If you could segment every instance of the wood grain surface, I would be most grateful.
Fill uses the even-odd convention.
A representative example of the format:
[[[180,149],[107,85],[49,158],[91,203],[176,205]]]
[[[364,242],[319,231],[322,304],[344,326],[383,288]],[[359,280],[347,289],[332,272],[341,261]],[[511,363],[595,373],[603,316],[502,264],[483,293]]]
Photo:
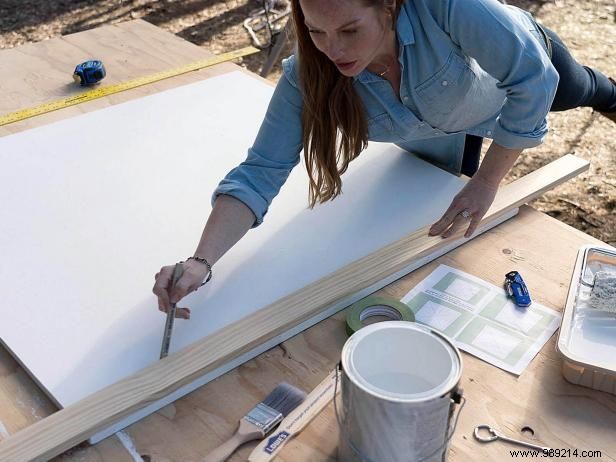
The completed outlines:
[[[76,64],[91,58],[102,59],[108,74],[100,85],[115,84],[161,71],[169,70],[213,55],[206,50],[162,30],[142,20],[138,20],[100,28],[0,51],[0,86],[2,93],[0,100],[0,115],[78,94],[85,90],[73,82],[72,74]],[[237,67],[229,63],[219,65],[175,77],[70,107],[5,126],[0,127],[0,135],[13,133],[112,105],[237,69]]]

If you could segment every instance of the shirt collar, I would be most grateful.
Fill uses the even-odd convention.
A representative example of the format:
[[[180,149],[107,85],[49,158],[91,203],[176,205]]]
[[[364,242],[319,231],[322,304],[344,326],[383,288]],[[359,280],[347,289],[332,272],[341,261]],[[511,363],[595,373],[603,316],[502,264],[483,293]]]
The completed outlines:
[[[415,43],[414,33],[411,22],[405,7],[404,4],[400,10],[397,20],[396,29],[398,40],[401,46],[411,45]],[[366,70],[364,70],[358,75],[353,77],[353,81],[359,81],[363,83],[380,82],[383,80]],[[400,50],[401,54],[402,50]]]
[[[401,8],[398,16],[396,28],[398,37],[399,43],[404,46],[416,43],[415,42],[413,28],[407,10],[403,4]]]

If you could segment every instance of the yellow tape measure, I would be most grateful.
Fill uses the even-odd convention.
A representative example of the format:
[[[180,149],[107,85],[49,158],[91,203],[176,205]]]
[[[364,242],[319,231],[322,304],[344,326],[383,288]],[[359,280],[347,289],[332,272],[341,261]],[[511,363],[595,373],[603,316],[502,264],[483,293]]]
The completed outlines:
[[[179,75],[212,66],[227,61],[259,52],[260,50],[254,47],[246,47],[241,49],[225,53],[209,58],[191,63],[175,69],[164,71],[141,77],[120,83],[88,90],[77,95],[66,98],[45,103],[35,107],[28,108],[13,112],[0,116],[0,126],[5,125],[50,112],[67,107],[96,99]]]

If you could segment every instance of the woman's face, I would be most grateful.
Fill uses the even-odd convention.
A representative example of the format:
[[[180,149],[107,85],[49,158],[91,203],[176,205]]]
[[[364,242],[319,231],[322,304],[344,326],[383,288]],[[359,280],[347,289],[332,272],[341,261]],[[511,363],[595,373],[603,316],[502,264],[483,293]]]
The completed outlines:
[[[385,39],[388,33],[393,33],[391,25],[391,16],[387,11],[364,5],[361,0],[300,0],[300,5],[305,18],[305,22],[315,46],[331,60],[342,74],[349,77],[356,76],[384,52]]]

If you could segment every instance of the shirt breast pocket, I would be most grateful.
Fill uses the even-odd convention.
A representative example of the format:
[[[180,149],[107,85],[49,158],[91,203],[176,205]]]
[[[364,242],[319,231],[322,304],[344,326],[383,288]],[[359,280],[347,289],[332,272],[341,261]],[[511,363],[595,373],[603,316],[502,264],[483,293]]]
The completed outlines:
[[[368,138],[372,141],[391,142],[393,135],[393,124],[390,117],[386,112],[375,116],[369,116],[368,121]]]
[[[456,106],[464,100],[464,97],[471,87],[475,76],[473,71],[467,64],[464,59],[452,51],[443,67],[427,80],[416,87],[416,92],[419,99],[424,107],[426,113],[447,114],[451,112]]]

